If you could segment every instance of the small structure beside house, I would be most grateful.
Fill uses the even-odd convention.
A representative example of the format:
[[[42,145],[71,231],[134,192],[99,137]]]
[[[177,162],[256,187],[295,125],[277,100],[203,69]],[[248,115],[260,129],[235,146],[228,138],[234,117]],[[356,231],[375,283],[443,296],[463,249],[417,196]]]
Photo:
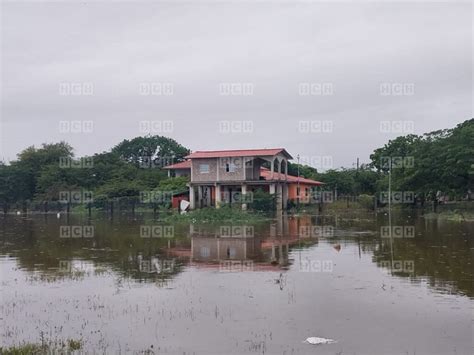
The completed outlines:
[[[286,208],[289,200],[299,200],[303,202],[308,202],[314,188],[323,184],[317,181],[294,176],[288,175],[288,161],[293,157],[283,148],[266,149],[231,150],[213,151],[197,151],[185,157],[185,161],[165,167],[169,176],[190,176],[189,189],[189,200],[191,209],[213,206],[217,208],[222,204],[241,203],[244,210],[252,195],[251,192],[261,189],[272,194],[276,194],[277,209]]]
[[[182,200],[187,201],[189,201],[189,191],[180,191],[172,194],[172,208],[175,209],[179,209],[180,204]]]
[[[168,170],[168,177],[190,176],[191,170],[191,161],[189,160],[185,160],[187,161],[180,162],[164,167],[164,169]]]

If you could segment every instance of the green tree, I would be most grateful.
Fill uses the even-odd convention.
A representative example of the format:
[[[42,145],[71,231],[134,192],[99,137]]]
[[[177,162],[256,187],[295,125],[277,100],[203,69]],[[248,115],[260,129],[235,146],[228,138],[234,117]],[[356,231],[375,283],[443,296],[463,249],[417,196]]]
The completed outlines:
[[[137,137],[131,140],[124,140],[113,148],[112,149],[112,153],[116,154],[125,161],[133,164],[136,166],[146,166],[148,161],[158,167],[164,164],[182,161],[190,152],[189,150],[170,138],[155,135],[157,136],[153,136]]]
[[[411,135],[399,137],[390,141],[383,147],[375,150],[371,156],[372,164],[376,169],[386,175],[388,171],[388,158],[407,159],[406,162],[413,162],[406,164],[403,159],[401,164],[395,164],[392,159],[392,183],[394,189],[405,191],[415,191],[419,196],[434,195],[438,190],[458,197],[465,196],[467,191],[472,188],[472,175],[470,175],[471,166],[474,161],[474,118],[462,123],[451,129],[440,130],[428,133],[421,136]]]

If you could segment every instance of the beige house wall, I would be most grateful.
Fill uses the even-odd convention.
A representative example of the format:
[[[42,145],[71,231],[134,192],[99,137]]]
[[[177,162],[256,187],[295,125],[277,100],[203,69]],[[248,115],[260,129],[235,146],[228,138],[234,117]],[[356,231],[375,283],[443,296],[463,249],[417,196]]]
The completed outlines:
[[[217,181],[217,158],[210,158],[208,159],[192,159],[191,164],[192,164],[191,173],[191,182],[202,182]],[[209,173],[200,173],[200,164],[209,164]]]

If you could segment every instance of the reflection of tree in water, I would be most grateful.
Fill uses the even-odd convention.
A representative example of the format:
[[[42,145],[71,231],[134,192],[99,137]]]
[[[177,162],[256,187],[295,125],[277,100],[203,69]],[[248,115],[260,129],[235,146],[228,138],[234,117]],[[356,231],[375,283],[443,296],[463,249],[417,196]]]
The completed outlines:
[[[381,238],[381,228],[388,226],[388,215],[381,213],[371,219],[355,217],[351,218],[339,216],[326,216],[322,222],[334,226],[334,234],[331,238],[331,242],[345,244],[357,244],[361,254],[373,254],[373,259],[377,266],[388,270],[393,276],[410,278],[412,283],[420,283],[426,280],[431,287],[443,292],[458,292],[474,297],[474,285],[472,241],[469,236],[474,234],[474,225],[466,223],[456,223],[439,220],[426,220],[415,216],[415,212],[411,211],[404,213],[395,213],[392,217],[392,226],[405,226],[414,227],[416,237],[400,238],[392,238],[392,244],[389,238]]]
[[[393,276],[410,277],[410,281],[414,283],[420,283],[426,280],[430,286],[439,291],[451,293],[461,293],[471,297],[474,297],[474,275],[472,265],[473,258],[472,251],[472,241],[468,236],[473,234],[474,224],[464,224],[418,219],[414,225],[416,233],[416,238],[392,238],[392,245],[389,238],[383,238],[374,251],[374,261],[378,265],[391,271]]]
[[[160,282],[172,279],[190,263],[196,264],[217,263],[221,260],[251,260],[255,266],[275,270],[285,269],[295,261],[288,258],[292,249],[313,246],[321,238],[338,245],[357,245],[360,254],[373,254],[373,260],[379,267],[390,270],[393,276],[409,277],[412,282],[422,282],[425,278],[433,288],[447,292],[459,292],[474,297],[472,262],[472,242],[469,238],[474,228],[473,224],[460,224],[411,218],[402,215],[393,217],[393,225],[414,225],[416,232],[415,238],[396,238],[391,240],[381,237],[380,231],[387,223],[387,217],[380,213],[374,220],[373,215],[365,218],[332,216],[303,216],[299,218],[291,217],[260,224],[247,229],[216,226],[199,227],[186,225],[174,225],[174,238],[140,238],[140,226],[149,222],[141,220],[94,220],[94,238],[59,238],[59,227],[65,224],[75,225],[90,223],[86,220],[71,217],[69,221],[37,216],[26,219],[11,217],[2,220],[0,246],[0,254],[17,258],[17,267],[30,272],[40,281],[62,278],[78,279],[90,274],[112,273],[120,278],[131,279],[141,282]],[[241,270],[250,270],[245,263]],[[413,265],[407,264],[406,261],[413,261]]]
[[[62,278],[79,279],[85,275],[100,274],[111,272],[125,278],[131,278],[139,281],[166,280],[181,272],[184,263],[182,259],[167,255],[163,250],[170,245],[189,244],[186,234],[182,234],[179,228],[175,228],[176,238],[140,238],[140,227],[144,221],[121,220],[112,222],[105,220],[93,221],[94,228],[94,238],[60,238],[60,226],[65,224],[78,225],[89,222],[72,217],[69,222],[65,221],[59,221],[50,217],[46,221],[41,215],[28,219],[8,218],[4,220],[3,238],[0,242],[0,253],[17,258],[18,267],[24,270],[38,274],[35,278],[39,280]]]

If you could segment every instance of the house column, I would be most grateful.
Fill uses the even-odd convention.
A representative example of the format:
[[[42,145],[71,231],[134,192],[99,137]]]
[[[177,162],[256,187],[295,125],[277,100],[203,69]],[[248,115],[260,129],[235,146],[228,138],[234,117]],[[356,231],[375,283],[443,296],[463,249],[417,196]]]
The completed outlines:
[[[190,208],[191,210],[195,209],[195,197],[194,186],[190,184],[189,189],[189,196]]]
[[[277,189],[276,196],[276,203],[277,211],[280,212],[281,212],[282,208],[282,183],[281,185],[280,183],[276,185]]]
[[[276,257],[275,246],[274,242],[272,242],[271,249],[271,260],[272,262],[276,261]]]
[[[288,185],[286,182],[283,186],[282,201],[283,205],[283,209],[286,209],[288,205]]]
[[[215,198],[216,208],[220,208],[221,202],[221,186],[217,184],[216,183],[215,190]]]
[[[202,208],[202,194],[203,196],[202,190],[202,186],[197,185],[199,186],[197,186],[198,190],[198,207],[201,208]]]
[[[274,195],[276,190],[275,188],[275,184],[273,183],[269,185],[269,193],[273,195],[273,193]]]
[[[246,184],[242,184],[241,189],[241,198],[243,202],[242,205],[242,210],[246,210],[247,208],[247,203],[245,203],[247,200],[247,188]]]
[[[271,169],[270,167],[271,171],[270,178],[272,181],[274,177],[274,159],[272,157],[271,165]]]
[[[282,170],[281,172],[282,166],[282,161],[278,160],[278,180],[281,180],[281,176]]]

